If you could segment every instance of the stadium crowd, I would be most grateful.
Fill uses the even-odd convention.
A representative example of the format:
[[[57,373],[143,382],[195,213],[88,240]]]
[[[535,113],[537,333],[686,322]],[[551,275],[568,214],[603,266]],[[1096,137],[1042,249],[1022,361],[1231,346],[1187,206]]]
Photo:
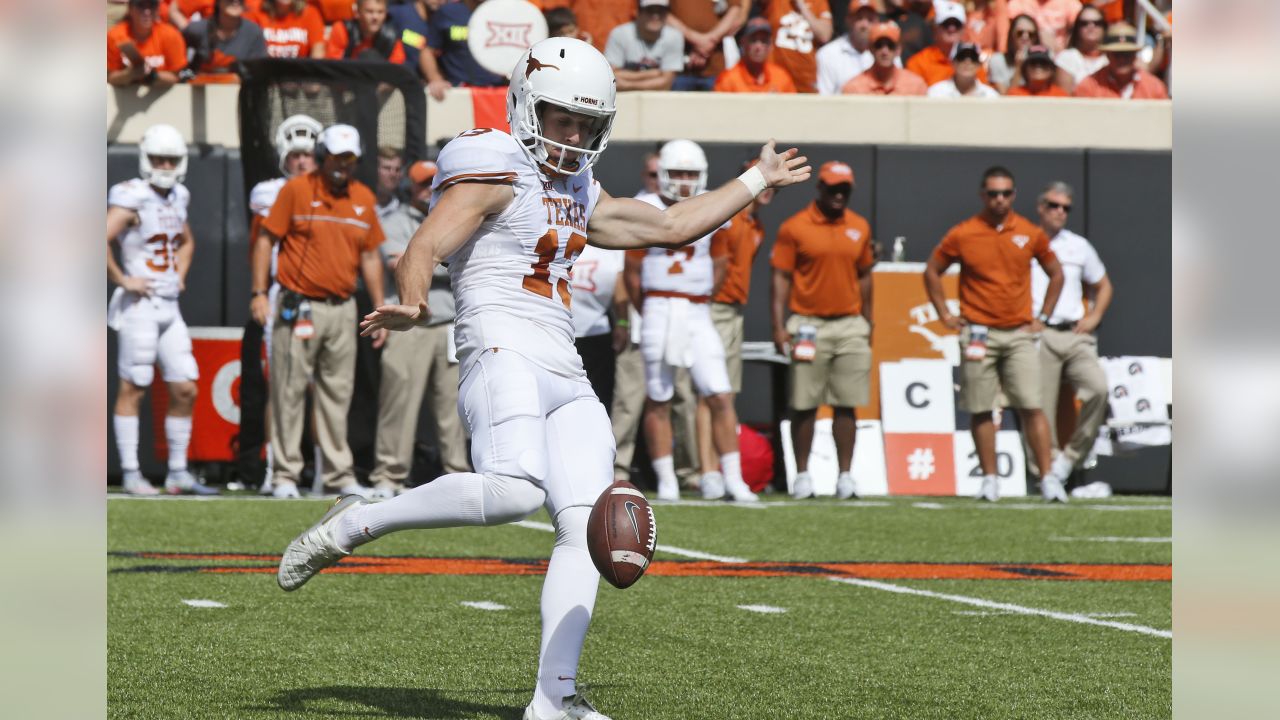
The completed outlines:
[[[575,37],[596,45],[614,68],[620,91],[649,90],[907,95],[950,98],[1059,97],[1167,99],[1172,72],[1172,16],[1170,0],[965,0],[536,0],[528,0],[544,11],[551,37]],[[480,67],[467,46],[467,21],[483,0],[354,0],[108,0],[107,81],[116,86],[236,82],[236,62],[260,57],[371,60],[402,64],[416,72],[436,101],[451,87],[503,87],[508,79]],[[1144,4],[1166,14],[1146,16]],[[1134,24],[1141,16],[1149,20],[1141,32]]]

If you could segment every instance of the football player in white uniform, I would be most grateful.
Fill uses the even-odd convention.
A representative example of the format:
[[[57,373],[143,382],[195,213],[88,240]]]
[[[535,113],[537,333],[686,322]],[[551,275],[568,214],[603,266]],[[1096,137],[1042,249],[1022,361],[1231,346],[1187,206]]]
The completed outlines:
[[[187,328],[177,303],[193,258],[194,242],[186,214],[191,194],[181,183],[187,167],[187,143],[173,126],[158,124],[146,129],[139,145],[140,177],[110,187],[106,220],[108,281],[117,285],[108,309],[108,325],[118,332],[118,359],[119,387],[114,407],[113,426],[124,476],[124,490],[135,495],[156,495],[159,491],[140,474],[138,456],[139,430],[138,416],[141,399],[153,380],[155,363],[159,361],[168,389],[169,405],[164,424],[169,453],[168,472],[164,487],[168,493],[217,494],[217,490],[201,484],[187,471],[187,457],[198,373]],[[116,261],[111,244],[120,244],[121,262]]]
[[[260,223],[268,216],[283,185],[295,175],[309,173],[317,167],[314,152],[316,142],[323,128],[320,122],[305,114],[298,114],[285,118],[277,128],[274,141],[281,176],[257,183],[250,192],[249,204],[253,217],[249,238],[258,237]],[[274,281],[279,244],[273,244],[271,257],[270,274],[272,281],[267,294],[272,307],[276,307],[276,298],[280,286]],[[273,472],[273,458],[269,443],[266,443],[266,465],[265,478],[260,488],[260,494],[271,495],[274,490],[271,480]],[[263,329],[264,344],[269,368],[271,357],[271,341],[274,313],[268,313]],[[271,428],[270,407],[268,402],[265,428]]]
[[[473,437],[472,458],[476,473],[450,473],[389,500],[371,504],[359,497],[342,497],[318,523],[289,544],[279,566],[278,583],[291,591],[362,544],[398,530],[509,523],[545,507],[555,524],[556,537],[541,595],[542,637],[534,697],[524,712],[525,720],[608,720],[576,692],[577,667],[600,579],[587,550],[586,527],[592,505],[611,481],[614,447],[608,415],[590,387],[574,344],[569,274],[574,259],[588,242],[605,248],[677,247],[718,227],[767,187],[805,182],[811,171],[794,148],[777,155],[771,143],[762,149],[760,166],[718,189],[663,211],[639,200],[610,197],[592,177],[591,167],[606,146],[615,113],[615,79],[606,58],[587,42],[551,37],[532,46],[513,69],[507,107],[512,134],[483,128],[464,132],[446,145],[439,157],[431,211],[412,239],[396,270],[401,305],[383,305],[364,319],[363,332],[410,329],[428,316],[427,295],[434,265],[447,262],[456,296],[456,342],[460,368],[460,409]]]
[[[624,272],[629,296],[643,315],[641,346],[646,372],[645,434],[658,484],[658,499],[673,501],[680,498],[673,460],[670,406],[674,390],[675,367],[688,368],[698,394],[707,400],[710,410],[713,443],[720,457],[721,472],[706,472],[700,481],[703,499],[720,499],[727,494],[737,502],[759,500],[743,481],[736,431],[737,419],[722,343],[709,314],[709,301],[726,274],[728,257],[711,258],[711,232],[677,249],[651,248],[628,253]],[[640,199],[662,210],[705,193],[708,163],[701,147],[689,140],[671,140],[660,149],[658,161],[659,193],[641,195]]]

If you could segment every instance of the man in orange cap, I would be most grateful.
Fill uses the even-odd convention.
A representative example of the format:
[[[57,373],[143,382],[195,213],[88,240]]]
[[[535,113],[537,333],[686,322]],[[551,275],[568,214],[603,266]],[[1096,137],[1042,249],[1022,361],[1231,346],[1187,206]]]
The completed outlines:
[[[426,324],[389,337],[382,351],[376,443],[376,464],[369,478],[376,497],[390,497],[403,490],[411,468],[420,409],[425,390],[430,397],[441,463],[445,473],[470,472],[464,435],[457,410],[458,367],[449,347],[454,316],[454,301],[447,269],[439,265],[433,274],[428,299],[431,315]],[[401,204],[382,221],[387,238],[381,249],[388,276],[386,285],[388,302],[395,302],[394,270],[410,239],[427,215],[437,166],[432,161],[418,161],[409,167],[410,193],[407,202]]]
[[[872,270],[875,260],[868,221],[847,208],[855,183],[853,169],[846,163],[831,160],[819,170],[816,201],[781,224],[772,253],[772,325],[775,345],[780,353],[791,356],[791,432],[797,471],[791,494],[798,499],[813,495],[812,481],[807,470],[817,408],[824,403],[834,408],[833,432],[839,469],[835,494],[843,500],[857,496],[851,470],[856,433],[856,407],[869,401]],[[789,307],[791,316],[783,321]]]
[[[901,30],[895,22],[885,22],[876,26],[870,33],[874,63],[869,69],[847,82],[840,91],[844,94],[868,94],[914,96],[924,96],[928,86],[920,76],[899,66],[899,57]]]
[[[733,67],[725,70],[717,78],[713,89],[718,92],[797,93],[797,88],[788,72],[781,66],[768,60],[772,46],[772,27],[766,18],[758,17],[749,21],[741,34],[742,55],[740,62]]]

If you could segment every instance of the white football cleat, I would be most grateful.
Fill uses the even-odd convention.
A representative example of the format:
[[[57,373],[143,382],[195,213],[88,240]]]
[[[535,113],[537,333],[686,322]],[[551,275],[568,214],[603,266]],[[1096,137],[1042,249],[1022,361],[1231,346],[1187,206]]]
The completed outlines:
[[[339,548],[333,536],[343,515],[352,508],[368,502],[358,495],[346,495],[339,498],[318,522],[293,540],[285,550],[278,569],[278,584],[286,591],[296,590],[322,569],[332,566],[350,553]]]
[[[355,495],[368,500],[372,495],[372,489],[361,485],[357,482],[353,482],[339,489],[337,494],[340,496]]]
[[[1062,482],[1056,477],[1051,475],[1041,480],[1041,486],[1042,496],[1046,502],[1054,503],[1052,502],[1068,503],[1068,497]]]
[[[679,491],[678,482],[674,480],[666,482],[659,478],[657,492],[657,499],[664,501],[679,501]]]
[[[123,490],[130,495],[141,496],[155,496],[160,494],[160,490],[156,488],[138,471],[126,471],[122,483]]]
[[[541,718],[535,714],[531,705],[526,707],[522,720],[612,720],[597,710],[580,694],[573,697],[560,713],[548,718]]]
[[[271,493],[273,498],[282,499],[299,499],[301,496],[298,490],[296,483],[285,482],[275,483]]]
[[[386,483],[375,486],[369,490],[368,499],[373,500],[386,500],[394,498],[399,492],[399,488],[395,485],[391,483]]]
[[[836,495],[838,499],[846,500],[849,499],[857,499],[856,484],[850,473],[840,473],[837,479],[836,486]]]
[[[997,502],[999,499],[999,483],[997,478],[993,477],[984,477],[980,491],[975,499],[991,502]]]
[[[166,478],[164,488],[168,494],[175,495],[186,493],[201,496],[209,496],[221,494],[219,490],[199,482],[188,470],[171,471]]]
[[[811,497],[814,495],[811,476],[808,472],[798,472],[793,483],[792,496],[795,499],[803,499]]]
[[[758,496],[740,479],[726,479],[726,488],[731,498],[734,502],[741,502],[752,503],[759,502]]]
[[[700,483],[703,500],[717,500],[723,498],[725,494],[725,480],[722,474],[718,472],[710,472],[702,475]]]

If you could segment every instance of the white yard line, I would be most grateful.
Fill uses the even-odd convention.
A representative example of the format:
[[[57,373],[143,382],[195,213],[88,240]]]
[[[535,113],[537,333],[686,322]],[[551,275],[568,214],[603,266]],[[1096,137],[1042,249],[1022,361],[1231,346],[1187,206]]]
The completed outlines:
[[[661,544],[658,544],[656,551],[702,560],[708,560],[725,563],[744,563],[749,561],[743,558],[718,555]],[[554,532],[554,527],[550,524],[532,521],[518,521],[512,524],[527,528],[550,532]]]
[[[501,604],[489,601],[461,601],[460,604],[466,607],[488,611],[501,611],[510,609],[509,607]]]
[[[202,599],[183,599],[181,602],[189,606],[199,608],[225,608],[228,606],[217,601]]]
[[[737,609],[764,614],[780,614],[788,612],[786,608],[766,605],[749,604],[747,605],[737,605]]]
[[[1093,537],[1050,537],[1049,540],[1059,542],[1093,542],[1116,543],[1162,543],[1166,544],[1174,542],[1172,537],[1139,537],[1117,536],[1097,536]]]
[[[834,582],[890,592],[925,597],[1023,615],[1036,616],[1062,621],[1098,626],[1157,637],[1172,639],[1173,635],[1171,631],[1131,624],[1098,619],[1084,614],[1066,613],[986,600],[977,598],[936,592],[860,578],[829,577]]]

